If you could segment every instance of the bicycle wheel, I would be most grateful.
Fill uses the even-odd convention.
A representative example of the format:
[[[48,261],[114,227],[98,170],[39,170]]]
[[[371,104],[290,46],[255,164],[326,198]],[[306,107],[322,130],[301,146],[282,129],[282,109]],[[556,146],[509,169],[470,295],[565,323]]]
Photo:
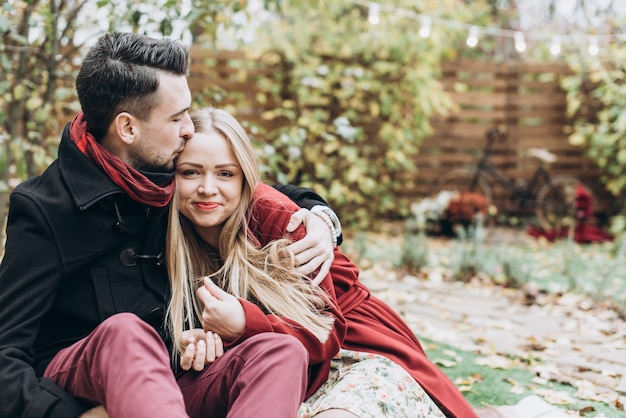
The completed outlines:
[[[461,193],[470,192],[480,194],[492,205],[493,197],[491,189],[484,177],[479,174],[476,184],[472,188],[472,184],[476,174],[475,170],[460,168],[462,169],[455,169],[445,174],[439,181],[439,190],[457,191]]]
[[[570,226],[575,224],[576,219],[576,212],[575,205],[576,191],[579,186],[584,187],[591,195],[594,199],[591,189],[575,177],[568,175],[557,175],[551,179],[550,183],[545,184],[539,189],[536,199],[535,215],[539,224],[543,229],[548,231]]]

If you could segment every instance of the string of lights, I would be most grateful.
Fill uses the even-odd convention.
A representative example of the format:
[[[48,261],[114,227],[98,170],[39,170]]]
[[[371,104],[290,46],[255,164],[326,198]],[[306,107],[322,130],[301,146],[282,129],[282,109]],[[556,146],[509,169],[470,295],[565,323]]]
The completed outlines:
[[[626,33],[552,33],[537,31],[529,31],[505,29],[492,26],[483,26],[422,14],[395,6],[360,0],[349,0],[353,3],[368,8],[368,21],[373,25],[378,25],[385,16],[405,17],[419,22],[419,35],[424,38],[429,38],[434,28],[439,27],[467,32],[466,44],[471,48],[478,46],[480,38],[485,36],[505,38],[511,39],[518,53],[524,53],[528,48],[529,42],[548,44],[551,55],[558,56],[562,51],[562,45],[572,45],[578,48],[585,46],[589,55],[594,56],[599,54],[601,45],[607,45],[612,42],[626,41]]]

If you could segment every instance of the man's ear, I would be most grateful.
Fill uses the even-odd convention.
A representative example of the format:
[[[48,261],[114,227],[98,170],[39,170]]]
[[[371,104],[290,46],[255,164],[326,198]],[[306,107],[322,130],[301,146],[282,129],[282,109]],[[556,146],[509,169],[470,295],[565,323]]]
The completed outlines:
[[[118,137],[125,143],[129,145],[133,144],[138,134],[138,127],[136,122],[136,118],[127,112],[122,112],[117,114],[113,121],[114,129]]]

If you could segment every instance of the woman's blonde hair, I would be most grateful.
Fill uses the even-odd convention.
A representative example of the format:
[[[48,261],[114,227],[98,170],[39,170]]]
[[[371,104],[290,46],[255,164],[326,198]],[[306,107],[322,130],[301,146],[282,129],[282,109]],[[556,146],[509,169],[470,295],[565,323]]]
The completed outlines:
[[[227,220],[220,235],[218,249],[214,249],[201,239],[188,219],[179,212],[177,192],[171,203],[167,239],[167,264],[171,287],[171,297],[166,316],[167,326],[174,343],[173,358],[174,362],[182,352],[181,335],[184,330],[198,327],[203,308],[196,296],[196,290],[203,285],[203,277],[208,276],[220,287],[232,295],[255,303],[268,313],[289,318],[307,329],[323,343],[327,339],[332,328],[334,319],[325,312],[330,302],[324,291],[317,286],[311,285],[310,280],[296,272],[293,253],[285,247],[292,242],[285,239],[278,240],[258,249],[249,238],[247,211],[257,184],[260,178],[256,154],[244,129],[233,116],[223,110],[212,108],[197,110],[191,115],[196,132],[218,131],[227,140],[244,174],[241,202],[237,209]]]

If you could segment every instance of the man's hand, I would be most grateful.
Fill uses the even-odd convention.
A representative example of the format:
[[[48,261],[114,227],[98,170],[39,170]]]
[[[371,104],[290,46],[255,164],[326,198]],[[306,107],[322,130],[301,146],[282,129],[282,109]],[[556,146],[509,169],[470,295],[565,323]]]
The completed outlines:
[[[204,369],[205,365],[214,361],[224,353],[223,343],[219,335],[212,332],[205,332],[201,329],[185,330],[182,335],[183,345],[184,349],[180,359],[180,365],[183,370],[188,370],[193,367],[194,371],[200,371]]]
[[[202,326],[205,331],[211,331],[220,335],[224,340],[229,341],[234,340],[242,334],[245,328],[246,320],[244,308],[236,297],[226,292],[219,287],[210,279],[205,277],[204,284],[195,292],[202,303],[204,307],[202,314]]]
[[[80,415],[79,414],[79,418],[108,418],[108,414],[102,405],[95,407],[86,411]]]
[[[294,232],[300,224],[304,224],[306,231],[306,236],[300,240],[291,244],[289,248],[295,255],[295,261],[298,266],[298,272],[304,275],[308,275],[319,269],[317,275],[313,278],[312,282],[315,286],[322,282],[330,270],[331,265],[334,259],[334,241],[330,229],[326,223],[307,209],[301,209],[293,214],[287,228],[287,232]]]

